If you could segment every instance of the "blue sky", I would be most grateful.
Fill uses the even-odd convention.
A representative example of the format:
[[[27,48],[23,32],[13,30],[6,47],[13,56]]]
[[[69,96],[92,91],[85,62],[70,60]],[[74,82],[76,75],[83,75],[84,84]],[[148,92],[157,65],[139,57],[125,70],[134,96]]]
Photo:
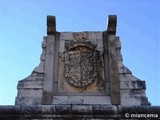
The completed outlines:
[[[17,94],[17,84],[19,80],[23,79],[29,75],[35,67],[39,64],[40,60],[39,59],[42,51],[41,48],[41,43],[43,38],[46,34],[46,15],[55,15],[57,23],[57,31],[61,32],[64,31],[104,31],[106,28],[107,16],[111,14],[116,14],[118,18],[117,31],[116,35],[119,36],[122,44],[122,52],[124,63],[132,72],[135,76],[142,80],[146,81],[147,88],[146,93],[149,100],[153,105],[160,105],[160,62],[159,64],[160,56],[160,50],[159,46],[160,34],[160,26],[159,22],[160,18],[160,4],[159,0],[125,0],[121,1],[115,0],[1,0],[0,7],[0,77],[0,105],[13,105]]]

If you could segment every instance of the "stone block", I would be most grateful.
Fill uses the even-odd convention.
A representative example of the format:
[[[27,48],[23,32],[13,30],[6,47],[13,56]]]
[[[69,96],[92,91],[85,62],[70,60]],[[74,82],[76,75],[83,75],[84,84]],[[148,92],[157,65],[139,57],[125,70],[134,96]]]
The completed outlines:
[[[4,105],[6,106],[2,105],[4,106],[0,105],[0,119],[2,115],[9,115],[9,114],[14,115],[15,115],[15,116],[20,114],[22,111],[21,110],[21,106],[19,105],[14,105],[16,106],[10,105]],[[6,116],[6,117],[7,117],[8,116]],[[6,118],[5,117],[5,119],[6,119]],[[7,113],[7,114],[6,114],[6,113]]]
[[[117,48],[121,49],[121,45],[120,38],[118,37],[116,37],[117,43],[116,49]]]
[[[145,90],[121,90],[121,105],[128,106],[126,105],[130,106],[137,105],[142,105],[143,103],[143,102],[145,95]],[[147,102],[145,101],[144,100],[145,103],[144,104]],[[149,103],[148,104],[149,106]]]
[[[47,49],[43,49],[42,53],[40,57],[41,62],[42,61],[45,61],[45,54],[46,56],[45,51]]]
[[[84,104],[84,96],[68,96],[68,104]]]
[[[41,46],[44,50],[46,47],[47,37],[45,35],[43,38],[43,42],[42,42]]]
[[[62,115],[66,114],[70,114],[71,112],[71,105],[57,105],[55,106],[56,112],[56,114]]]
[[[105,37],[108,37],[106,38],[108,42],[108,47],[109,63],[109,75],[111,94],[111,103],[115,105],[120,104],[120,85],[119,76],[118,65],[116,57],[116,52],[115,54],[117,44],[117,40],[115,36],[113,35],[109,35]]]
[[[121,54],[121,50],[122,49],[118,48],[116,50],[116,57],[117,61],[122,61],[123,59]]]
[[[41,61],[38,67],[37,67],[32,71],[34,72],[43,74],[44,72],[45,62],[43,61]]]
[[[126,67],[122,67],[118,69],[120,70],[118,72],[121,74],[132,74],[132,72]]]
[[[42,97],[17,97],[16,100],[15,104],[18,105],[40,105],[42,100]]]
[[[110,106],[111,102],[110,96],[84,96],[84,104],[109,104]]]
[[[119,112],[119,114],[123,116],[124,117],[126,117],[122,115],[125,115],[127,113],[132,113],[132,114],[136,113],[143,114],[147,113],[147,107],[145,106],[118,106]]]
[[[82,32],[73,32],[73,40],[89,40],[89,32],[84,32],[86,31]]]
[[[37,118],[37,116],[41,116],[42,110],[42,106],[37,106],[39,105],[34,106],[30,105],[26,105],[22,107],[21,106],[21,111],[24,115],[25,116],[29,116],[34,117],[35,113]]]
[[[56,37],[58,33],[55,33],[55,35],[51,35],[47,36],[46,52],[45,63],[45,67],[44,71],[45,75],[43,85],[43,91],[44,89],[43,94],[42,103],[45,104],[51,104],[53,95],[53,88],[56,75],[56,70],[58,69],[55,69],[55,65],[56,67],[55,62],[56,64],[55,59],[57,57],[55,57],[58,51],[56,51],[58,46],[56,46],[56,39],[57,39]]]
[[[17,88],[20,89],[42,89],[43,83],[43,81],[41,80],[21,80],[23,81],[19,81]]]
[[[60,40],[73,40],[73,33],[71,32],[61,32],[60,36]]]
[[[60,53],[61,51],[61,53],[65,51],[65,40],[62,39],[58,42],[60,42],[59,51]]]
[[[33,88],[35,89],[19,89],[18,92],[19,97],[42,97],[42,91],[43,93],[42,89],[37,89]]]
[[[96,114],[101,115],[99,114],[112,115],[117,114],[117,107],[113,105],[110,105],[101,104],[97,105],[94,105],[93,108],[93,114]]]
[[[91,42],[95,45],[97,50],[101,52],[102,55],[103,51],[103,39],[92,39]]]
[[[158,114],[159,119],[160,117],[160,111],[159,113],[160,109],[160,106],[147,106],[147,113],[152,114]]]
[[[97,39],[95,40],[100,39],[102,40],[103,39],[103,35],[102,32],[88,32],[89,34],[88,39],[92,40]]]
[[[141,99],[136,97],[132,97],[125,96],[121,97],[121,105],[128,106],[141,105]]]
[[[144,96],[139,97],[141,98],[141,105],[143,105],[150,106],[152,104],[148,101],[148,97]]]
[[[119,74],[120,76],[120,81],[135,81],[140,80],[131,74]]]
[[[143,89],[138,90],[134,89],[128,89],[126,90],[121,90],[121,96],[134,97],[145,96],[145,90]]]
[[[81,114],[89,114],[87,115],[92,114],[93,110],[91,105],[74,105],[73,104],[72,109],[73,114],[78,114],[76,113]]]
[[[53,99],[52,104],[74,104],[72,105],[77,104],[108,104],[110,105],[111,103],[110,96],[90,96],[92,95],[86,96],[76,96],[78,95],[73,96],[69,95],[71,96],[53,96]]]
[[[120,60],[121,61],[117,61],[118,67],[118,71],[120,71],[120,68],[121,70],[124,66],[122,61]]]
[[[43,115],[47,114],[51,115],[56,114],[56,112],[55,105],[42,105],[42,113]]]
[[[120,84],[120,88],[123,89],[146,89],[145,81],[139,81],[141,80],[133,81],[128,80],[126,81],[121,81]]]
[[[68,96],[53,96],[52,104],[68,104]]]

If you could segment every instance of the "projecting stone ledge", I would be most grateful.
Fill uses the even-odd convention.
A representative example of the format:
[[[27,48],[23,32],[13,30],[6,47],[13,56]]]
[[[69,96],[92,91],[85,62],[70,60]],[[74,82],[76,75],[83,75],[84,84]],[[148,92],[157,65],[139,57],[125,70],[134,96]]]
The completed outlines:
[[[134,116],[134,119],[141,119],[148,118],[145,116],[150,116],[149,119],[156,119],[160,118],[160,112],[159,114],[160,108],[160,106],[126,106],[106,105],[95,105],[92,104],[88,105],[41,105],[23,106],[19,105],[11,106],[0,106],[0,119],[6,120],[13,119],[30,119],[28,120],[37,119],[48,119],[53,120],[51,119],[72,120],[77,120],[84,119],[84,118],[88,120],[91,119],[97,119],[101,120],[112,119],[126,119],[130,118]],[[141,118],[140,116],[141,114]]]

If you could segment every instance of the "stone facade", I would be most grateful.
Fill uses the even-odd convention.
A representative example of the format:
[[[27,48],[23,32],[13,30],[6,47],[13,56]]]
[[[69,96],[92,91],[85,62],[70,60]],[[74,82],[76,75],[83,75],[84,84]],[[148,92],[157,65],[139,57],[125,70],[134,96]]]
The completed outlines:
[[[123,61],[121,53],[121,44],[119,39],[116,35],[116,31],[117,17],[114,15],[109,15],[108,20],[108,25],[106,31],[91,32],[92,31],[82,32],[56,32],[56,21],[54,16],[47,16],[47,36],[44,37],[42,44],[42,53],[40,58],[40,62],[39,66],[35,68],[31,74],[26,78],[18,82],[18,94],[16,98],[16,105],[63,105],[61,104],[70,105],[75,105],[74,110],[78,108],[75,106],[80,104],[85,106],[89,104],[98,105],[98,104],[105,105],[121,105],[125,106],[144,105],[148,106],[150,104],[145,94],[146,87],[145,85],[145,81],[140,80],[134,76],[128,68],[123,65]]]

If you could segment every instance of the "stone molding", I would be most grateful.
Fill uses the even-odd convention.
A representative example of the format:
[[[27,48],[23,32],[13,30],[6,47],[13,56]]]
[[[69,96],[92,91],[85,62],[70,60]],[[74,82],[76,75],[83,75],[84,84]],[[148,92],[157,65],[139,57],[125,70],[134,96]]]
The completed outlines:
[[[90,119],[97,119],[101,120],[112,119],[132,119],[129,117],[125,117],[125,114],[154,114],[157,116],[159,116],[158,118],[153,118],[151,119],[156,119],[160,118],[160,115],[159,110],[160,112],[160,107],[158,106],[129,106],[103,105],[104,104],[98,105],[92,105],[94,104],[86,105],[68,105],[65,104],[61,105],[34,105],[28,106],[24,105],[6,106],[0,106],[0,119],[6,120],[4,119],[10,120],[17,119],[15,120],[24,119],[28,119],[30,120],[35,119],[33,120],[37,119],[41,120],[42,119],[48,119],[53,120],[58,119],[65,120]],[[146,119],[144,118],[133,118],[136,119]]]

